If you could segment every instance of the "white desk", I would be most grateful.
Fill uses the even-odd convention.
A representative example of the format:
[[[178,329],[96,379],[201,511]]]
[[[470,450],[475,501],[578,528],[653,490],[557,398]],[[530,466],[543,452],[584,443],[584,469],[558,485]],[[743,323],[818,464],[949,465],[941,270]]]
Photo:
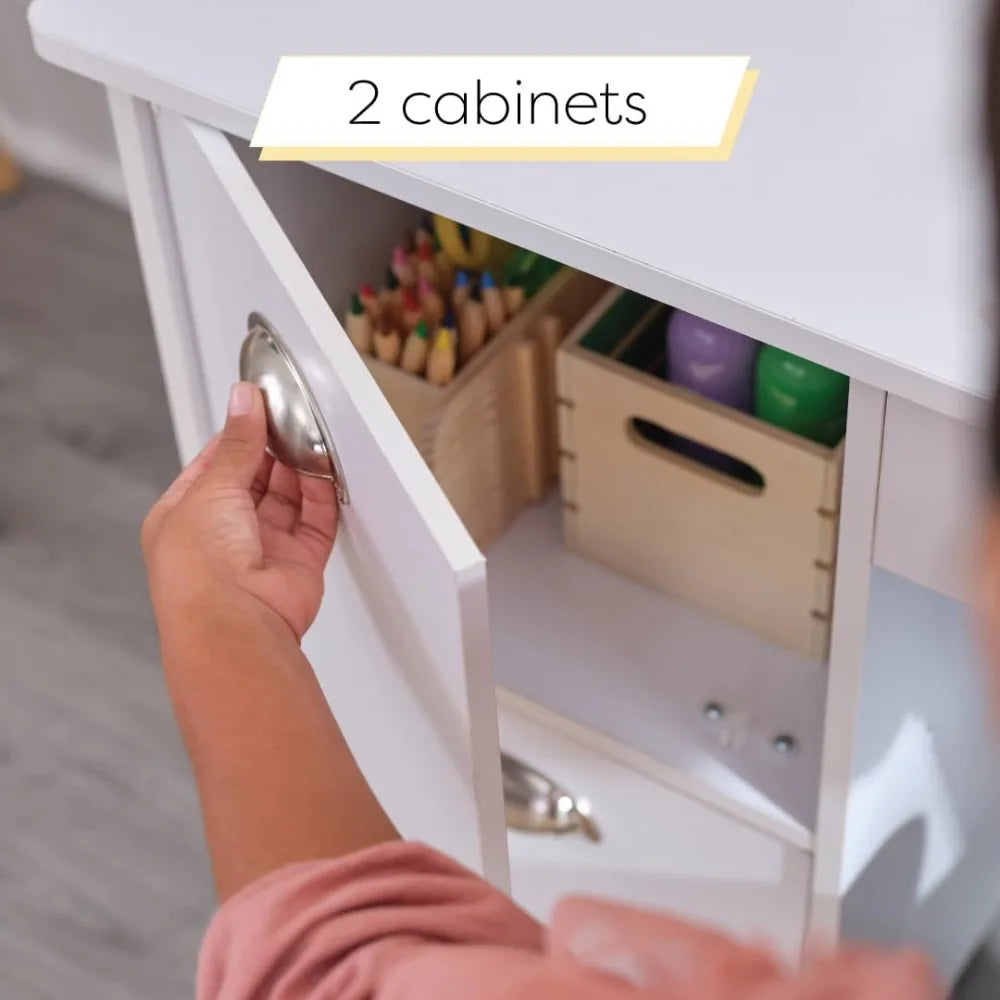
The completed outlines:
[[[990,288],[984,266],[987,213],[977,155],[981,3],[908,5],[892,0],[821,10],[776,0],[745,7],[717,0],[692,5],[674,0],[625,3],[600,16],[582,17],[577,4],[514,0],[488,29],[478,30],[464,3],[445,0],[427,18],[405,4],[316,5],[306,0],[238,5],[189,1],[138,5],[121,0],[74,4],[59,0],[37,0],[30,13],[40,53],[65,66],[248,139],[278,57],[284,53],[748,53],[762,74],[732,160],[727,165],[538,165],[442,164],[334,166],[337,172],[403,198],[418,201],[602,276],[732,325],[931,408],[964,414],[968,396],[986,396],[991,388],[983,347]]]
[[[753,912],[769,913],[780,944],[793,952],[805,931],[915,938],[932,950],[944,974],[953,976],[981,936],[1000,900],[1000,866],[991,862],[1000,827],[993,754],[974,658],[962,627],[962,533],[973,507],[983,399],[990,390],[988,207],[977,136],[981,3],[908,5],[896,0],[847,5],[634,2],[584,18],[578,4],[513,1],[487,30],[454,0],[435,5],[433,18],[409,4],[226,3],[35,0],[29,16],[42,55],[108,85],[181,452],[187,455],[208,431],[236,359],[222,306],[244,310],[270,296],[316,372],[318,397],[349,463],[353,444],[372,460],[371,483],[354,470],[358,497],[386,477],[368,508],[356,501],[346,522],[349,553],[333,571],[335,592],[371,595],[362,556],[378,556],[382,582],[406,577],[400,556],[367,529],[392,517],[401,550],[420,544],[439,561],[441,591],[458,600],[452,641],[420,634],[437,653],[400,683],[401,651],[376,607],[347,644],[370,665],[351,685],[317,668],[371,778],[395,815],[504,884],[511,861],[516,892],[541,865],[556,871],[567,856],[504,836],[498,817],[492,687],[481,585],[489,568],[497,674],[516,622],[503,609],[517,588],[518,540],[542,529],[526,521],[485,565],[406,440],[294,255],[308,253],[308,206],[321,206],[335,218],[322,266],[350,288],[361,227],[402,218],[397,204],[308,170],[301,185],[267,181],[286,167],[248,173],[215,129],[248,139],[278,56],[285,53],[704,53],[748,53],[761,76],[732,159],[728,164],[327,164],[329,173],[467,223],[841,370],[852,380],[829,682],[802,718],[826,712],[813,791],[820,801],[815,823],[802,823],[739,788],[740,770],[711,781],[679,756],[666,769],[519,699],[500,696],[504,737],[559,756],[558,739],[603,752],[615,765],[563,764],[608,789],[639,773],[692,797],[682,821],[722,852],[758,852],[752,870],[716,876],[685,854],[654,860],[661,902],[710,919],[739,910],[734,930],[753,930]],[[623,827],[604,860],[573,858],[554,888],[592,887],[628,895],[647,862],[628,873],[630,852],[641,850]],[[436,817],[398,783],[387,728],[408,758],[441,778],[455,802]],[[715,828],[718,813],[778,839],[765,848]],[[343,618],[318,625],[314,649],[357,625]],[[726,884],[773,882],[777,895],[719,893]],[[873,560],[921,585],[872,569]],[[378,710],[393,726],[369,725]]]

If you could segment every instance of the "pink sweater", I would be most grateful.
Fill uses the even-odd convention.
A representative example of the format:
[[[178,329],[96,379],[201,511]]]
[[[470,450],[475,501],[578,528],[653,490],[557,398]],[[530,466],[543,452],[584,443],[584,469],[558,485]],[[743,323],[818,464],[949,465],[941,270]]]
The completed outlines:
[[[719,935],[668,916],[594,900],[568,899],[559,904],[547,930],[486,882],[443,855],[419,844],[400,842],[375,846],[342,859],[306,862],[278,870],[242,890],[219,909],[206,934],[198,971],[197,1000],[500,1000],[568,997],[592,1000],[931,1000],[941,997],[925,960],[912,951],[885,956],[861,949],[809,963],[801,974],[789,974],[765,950],[738,945]]]

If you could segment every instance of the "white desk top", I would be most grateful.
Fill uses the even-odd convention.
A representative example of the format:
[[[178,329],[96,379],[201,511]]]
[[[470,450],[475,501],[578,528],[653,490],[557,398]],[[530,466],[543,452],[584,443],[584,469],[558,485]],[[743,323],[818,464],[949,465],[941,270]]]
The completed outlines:
[[[988,208],[978,143],[982,0],[911,2],[892,0],[816,4],[790,0],[737,4],[727,0],[626,0],[610,6],[555,0],[507,0],[493,24],[475,3],[440,0],[426,6],[394,0],[347,4],[336,0],[157,0],[35,0],[30,15],[39,52],[56,63],[248,138],[279,55],[289,53],[748,53],[761,76],[729,164],[332,164],[329,169],[755,335],[942,412],[969,418],[990,389]]]

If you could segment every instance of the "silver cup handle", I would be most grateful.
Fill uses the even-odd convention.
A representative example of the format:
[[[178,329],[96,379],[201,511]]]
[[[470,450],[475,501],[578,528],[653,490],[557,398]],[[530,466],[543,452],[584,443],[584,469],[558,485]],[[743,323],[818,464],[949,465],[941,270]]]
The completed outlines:
[[[335,448],[319,407],[300,369],[286,344],[260,312],[252,312],[248,318],[248,331],[241,348],[239,360],[239,378],[254,384],[262,391],[267,412],[269,452],[279,461],[302,474],[328,480],[332,483],[342,506],[349,503],[349,495]]]

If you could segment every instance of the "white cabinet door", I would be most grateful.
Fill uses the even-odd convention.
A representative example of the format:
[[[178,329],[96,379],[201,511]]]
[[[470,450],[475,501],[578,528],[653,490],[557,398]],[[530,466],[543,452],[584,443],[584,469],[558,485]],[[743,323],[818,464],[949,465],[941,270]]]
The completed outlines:
[[[158,117],[163,163],[198,349],[214,420],[221,425],[228,386],[236,379],[238,359],[250,312],[261,313],[289,347],[315,396],[336,448],[351,502],[343,509],[338,541],[327,573],[325,603],[304,644],[329,702],[365,775],[404,837],[430,842],[505,887],[507,870],[493,677],[490,659],[484,560],[413,446],[224,135],[169,113]],[[331,226],[329,240],[350,241],[363,234]]]
[[[505,750],[534,766],[587,803],[603,839],[595,844],[578,835],[543,837],[511,830],[509,835],[512,888],[515,901],[542,919],[547,918],[556,900],[568,895],[601,896],[636,906],[663,910],[747,940],[767,943],[790,961],[798,961],[803,939],[810,873],[810,854],[787,844],[673,788],[644,769],[635,754],[516,695],[500,691],[500,728]]]

